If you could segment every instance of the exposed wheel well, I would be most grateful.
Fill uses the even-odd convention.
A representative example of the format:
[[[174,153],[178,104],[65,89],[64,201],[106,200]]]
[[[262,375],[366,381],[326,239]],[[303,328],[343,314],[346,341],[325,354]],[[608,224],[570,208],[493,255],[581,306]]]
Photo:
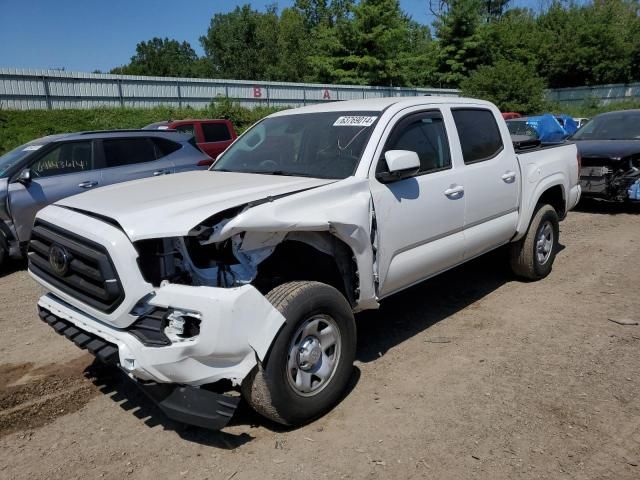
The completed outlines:
[[[264,294],[282,283],[299,280],[317,281],[331,285],[343,293],[352,306],[355,305],[358,295],[357,267],[350,248],[340,240],[330,234],[320,233],[297,234],[293,239],[286,239],[276,247],[275,251],[258,266],[258,273],[252,284]]]
[[[562,187],[560,185],[556,185],[546,190],[541,196],[538,201],[538,205],[549,204],[555,209],[557,214],[560,219],[564,218],[566,214],[566,204]]]

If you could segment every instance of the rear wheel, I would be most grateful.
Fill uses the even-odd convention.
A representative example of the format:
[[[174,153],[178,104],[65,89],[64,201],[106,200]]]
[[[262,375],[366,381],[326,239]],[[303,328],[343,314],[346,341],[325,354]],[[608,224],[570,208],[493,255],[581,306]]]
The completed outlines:
[[[299,425],[313,420],[333,407],[340,399],[349,381],[355,356],[356,338],[356,329],[351,307],[343,295],[333,287],[319,282],[298,281],[283,284],[269,292],[266,297],[287,321],[276,338],[266,361],[258,365],[247,377],[243,383],[243,396],[258,413],[276,422],[288,425]]]
[[[559,222],[557,213],[553,207],[545,204],[538,207],[534,215],[526,235],[519,241],[511,244],[511,268],[516,275],[531,280],[536,280],[544,278],[551,272],[557,251],[559,235]]]

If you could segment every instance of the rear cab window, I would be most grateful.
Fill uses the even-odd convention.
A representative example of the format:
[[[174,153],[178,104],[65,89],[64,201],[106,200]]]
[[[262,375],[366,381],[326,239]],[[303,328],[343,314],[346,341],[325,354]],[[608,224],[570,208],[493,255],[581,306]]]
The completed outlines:
[[[461,146],[465,165],[489,160],[495,157],[502,151],[504,147],[500,131],[494,115],[490,110],[479,108],[455,108],[451,110]]]
[[[226,123],[218,122],[214,123],[202,123],[201,127],[205,143],[222,142],[226,141],[230,141],[232,137],[228,127]]]
[[[184,124],[180,125],[177,125],[175,128],[176,131],[194,136],[195,136],[195,128],[194,124]]]

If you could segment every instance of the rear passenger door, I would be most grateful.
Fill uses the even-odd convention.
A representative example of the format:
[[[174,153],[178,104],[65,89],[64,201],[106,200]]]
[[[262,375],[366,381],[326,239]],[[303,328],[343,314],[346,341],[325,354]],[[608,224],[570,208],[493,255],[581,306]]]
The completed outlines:
[[[102,181],[106,184],[113,184],[148,177],[166,175],[174,172],[175,167],[171,159],[165,154],[154,138],[146,137],[137,137],[133,138],[111,138],[99,140],[105,168]]]
[[[487,108],[466,106],[459,108],[452,108],[451,112],[460,142],[461,154],[464,164],[463,169],[466,201],[464,226],[465,230],[465,258],[472,258],[509,241],[516,231],[520,182],[520,174],[515,155],[510,145],[504,146],[503,138],[510,138],[505,125],[502,132],[496,118],[496,112]]]

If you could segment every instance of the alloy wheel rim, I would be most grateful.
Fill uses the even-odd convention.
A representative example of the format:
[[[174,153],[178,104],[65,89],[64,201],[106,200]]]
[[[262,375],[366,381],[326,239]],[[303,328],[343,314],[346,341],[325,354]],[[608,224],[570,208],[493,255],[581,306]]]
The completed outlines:
[[[540,227],[536,241],[536,257],[539,264],[544,266],[549,260],[552,253],[554,242],[554,231],[551,222],[547,221]]]

